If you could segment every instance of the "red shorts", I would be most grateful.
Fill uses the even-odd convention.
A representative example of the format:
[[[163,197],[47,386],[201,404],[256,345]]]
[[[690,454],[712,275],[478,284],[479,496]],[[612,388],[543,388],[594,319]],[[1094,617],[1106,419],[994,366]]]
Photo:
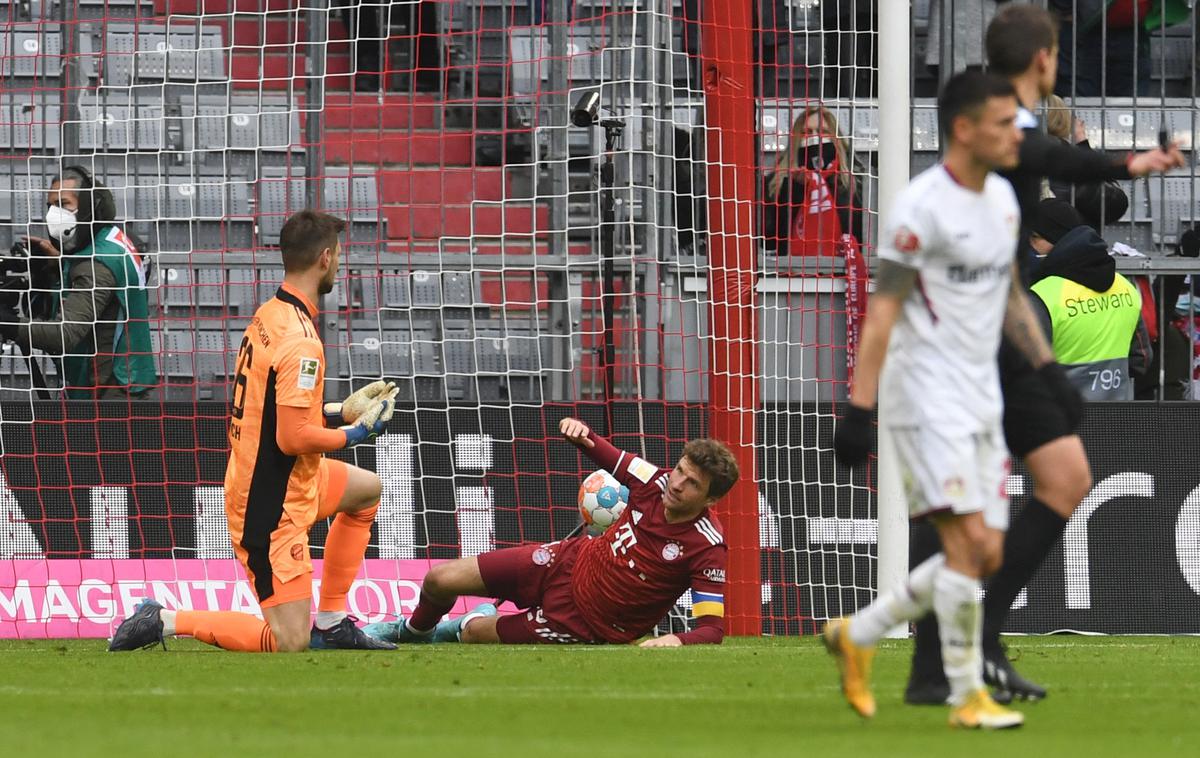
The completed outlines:
[[[571,573],[579,547],[572,541],[525,545],[480,554],[477,558],[481,576],[490,594],[502,600],[507,600],[523,610],[516,614],[500,617],[495,628],[500,641],[507,644],[530,644],[549,643],[572,644],[603,644],[577,609],[571,591]]]

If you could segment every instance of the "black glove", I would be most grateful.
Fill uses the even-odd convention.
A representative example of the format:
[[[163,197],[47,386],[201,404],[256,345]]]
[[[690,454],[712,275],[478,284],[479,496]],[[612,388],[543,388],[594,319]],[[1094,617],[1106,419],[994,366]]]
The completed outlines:
[[[1083,415],[1084,403],[1080,393],[1065,373],[1061,365],[1056,362],[1050,362],[1037,369],[1037,373],[1042,379],[1056,402],[1066,416],[1072,432],[1077,428]]]
[[[28,323],[22,317],[10,310],[0,308],[0,339],[13,342],[27,355],[30,353],[30,332]]]
[[[836,459],[845,466],[852,467],[865,461],[873,446],[873,409],[866,409],[847,403],[844,415],[838,424],[834,437],[834,449]]]

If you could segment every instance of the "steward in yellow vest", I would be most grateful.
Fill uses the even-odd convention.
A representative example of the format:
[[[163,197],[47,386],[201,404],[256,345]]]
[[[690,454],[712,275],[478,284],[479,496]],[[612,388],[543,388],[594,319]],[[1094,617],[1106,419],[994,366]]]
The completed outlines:
[[[1131,349],[1139,361],[1149,362],[1150,343],[1141,319],[1141,297],[1137,287],[1117,272],[1104,240],[1090,227],[1078,226],[1063,235],[1034,269],[1032,290],[1039,297],[1032,299],[1035,311],[1044,310],[1041,316],[1057,359],[1086,400],[1133,400],[1134,387],[1130,372]]]

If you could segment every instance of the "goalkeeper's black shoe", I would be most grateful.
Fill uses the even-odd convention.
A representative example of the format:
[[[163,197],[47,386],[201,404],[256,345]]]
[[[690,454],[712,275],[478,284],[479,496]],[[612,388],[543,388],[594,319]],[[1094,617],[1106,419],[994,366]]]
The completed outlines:
[[[1008,704],[1014,700],[1037,701],[1044,699],[1048,693],[1045,688],[1030,681],[1017,672],[1003,652],[984,653],[984,681],[994,688],[993,699],[999,704]]]
[[[108,651],[126,651],[149,648],[161,644],[166,650],[161,617],[162,605],[151,599],[145,599],[136,606],[133,614],[126,618],[118,627],[109,642]]]
[[[364,633],[355,623],[355,619],[351,616],[347,616],[335,626],[327,630],[322,630],[314,626],[311,631],[310,640],[310,649],[348,649],[371,650],[396,650],[395,644],[371,637]]]

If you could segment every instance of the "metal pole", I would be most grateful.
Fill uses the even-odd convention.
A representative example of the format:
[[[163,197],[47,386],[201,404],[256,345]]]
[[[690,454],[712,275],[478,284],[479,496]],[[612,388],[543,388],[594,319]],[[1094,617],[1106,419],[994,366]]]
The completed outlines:
[[[602,357],[604,372],[604,398],[606,402],[611,401],[615,394],[615,337],[614,333],[615,287],[615,228],[616,224],[614,183],[615,179],[614,150],[620,131],[613,128],[605,128],[605,157],[600,169],[600,208],[601,214],[600,239],[602,267],[602,287],[601,298],[604,334],[603,339]]]
[[[568,111],[568,42],[564,3],[551,2],[544,5],[549,47],[549,79],[544,110],[535,102],[534,117],[536,123],[544,114],[548,117],[549,135],[548,154],[538,164],[548,167],[550,226],[549,242],[551,255],[566,262],[568,250]],[[549,302],[549,330],[555,337],[551,342],[548,370],[550,397],[555,400],[570,400],[571,376],[572,341],[579,339],[572,323],[568,274],[564,268],[547,272]]]
[[[320,173],[324,164],[323,149],[323,137],[324,81],[326,70],[326,51],[328,16],[328,0],[315,0],[306,12],[307,24],[306,81],[305,166],[305,203],[308,208],[323,208],[323,178]]]
[[[886,218],[896,197],[908,183],[911,154],[910,113],[911,19],[907,2],[884,2],[880,4],[879,70],[879,214],[881,219]],[[879,411],[879,442],[877,476],[878,554],[877,570],[878,592],[884,592],[903,583],[907,577],[908,549],[908,512],[895,459],[894,444],[886,425],[888,409],[881,404]],[[943,5],[943,18],[948,18],[953,10],[948,0]],[[949,61],[943,57],[940,68],[947,69]],[[905,630],[892,630],[899,636],[908,636]]]

